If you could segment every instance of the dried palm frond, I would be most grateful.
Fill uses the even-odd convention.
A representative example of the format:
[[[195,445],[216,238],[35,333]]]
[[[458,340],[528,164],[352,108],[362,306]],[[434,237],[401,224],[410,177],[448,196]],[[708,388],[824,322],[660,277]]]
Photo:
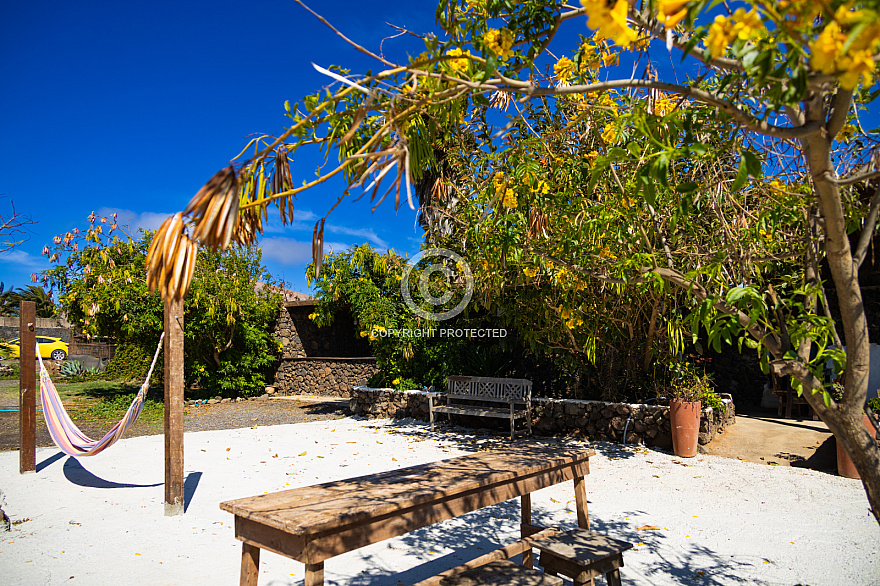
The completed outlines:
[[[198,243],[190,238],[187,232],[182,213],[178,213],[164,221],[154,236],[147,257],[147,283],[151,292],[159,291],[163,298],[177,300],[182,299],[189,287],[194,273],[198,248]]]
[[[195,238],[202,243],[214,249],[225,249],[228,245],[236,231],[239,218],[239,180],[232,165],[216,173],[199,191],[192,199],[183,213],[192,217],[195,223],[194,234]]]
[[[280,145],[276,150],[276,154],[274,158],[274,172],[272,176],[271,186],[273,195],[285,192],[293,188],[293,183],[287,149],[284,145]],[[294,209],[292,196],[286,196],[275,201],[280,213],[281,220],[285,224],[292,222]]]
[[[312,251],[315,268],[315,278],[319,278],[323,259],[323,249],[324,227],[325,218],[321,218],[316,224],[313,231]]]
[[[545,214],[540,210],[536,208],[532,208],[529,213],[529,219],[528,230],[529,236],[533,238],[538,237],[545,238],[549,236],[547,225],[547,219]]]

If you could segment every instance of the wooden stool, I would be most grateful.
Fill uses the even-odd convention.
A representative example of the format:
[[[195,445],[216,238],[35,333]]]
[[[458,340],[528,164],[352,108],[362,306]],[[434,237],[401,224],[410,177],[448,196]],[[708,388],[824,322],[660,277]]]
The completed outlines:
[[[573,579],[575,586],[582,586],[592,583],[593,578],[605,574],[608,586],[621,586],[621,580],[618,568],[623,566],[622,552],[632,548],[632,544],[604,536],[585,529],[576,529],[536,541],[533,545],[541,551],[539,563],[547,574],[554,576],[561,574]]]
[[[497,560],[440,581],[442,586],[509,586],[514,584],[518,586],[561,586],[563,583],[562,579],[555,576],[551,576],[533,569],[524,567],[508,560]]]

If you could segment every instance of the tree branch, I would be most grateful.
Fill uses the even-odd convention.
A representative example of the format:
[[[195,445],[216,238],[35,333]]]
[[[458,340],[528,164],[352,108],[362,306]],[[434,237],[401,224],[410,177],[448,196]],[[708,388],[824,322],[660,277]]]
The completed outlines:
[[[840,87],[834,97],[831,107],[831,113],[825,128],[830,140],[838,134],[845,123],[849,108],[852,102],[853,90],[845,90]]]
[[[704,49],[694,46],[687,53],[706,65],[729,71],[741,73],[745,71],[744,65],[738,60],[720,57],[712,58]],[[640,27],[645,29],[654,37],[661,40],[665,40],[666,36],[666,31],[665,27],[658,24],[651,25],[644,19],[642,14],[638,13],[633,17],[631,12],[631,19]],[[673,34],[672,41],[672,45],[676,48],[684,52],[690,39],[689,35]]]
[[[872,199],[869,213],[865,221],[856,249],[853,254],[853,261],[855,270],[858,271],[864,261],[868,247],[872,241],[876,226],[878,215],[880,212],[880,187],[878,187]]]
[[[860,175],[852,176],[847,178],[839,179],[834,178],[830,172],[826,172],[821,176],[828,182],[838,186],[850,185],[875,178],[880,177],[880,170],[864,173]]]
[[[733,104],[705,91],[669,83],[650,80],[623,79],[584,85],[575,85],[550,88],[531,86],[529,93],[536,96],[561,95],[599,92],[611,89],[630,88],[656,89],[688,97],[712,106],[728,114],[739,124],[756,133],[782,139],[792,139],[803,138],[823,130],[822,125],[815,121],[807,122],[799,126],[783,127],[767,123],[742,110]],[[497,89],[518,93],[523,91],[522,86],[516,87],[502,87]]]

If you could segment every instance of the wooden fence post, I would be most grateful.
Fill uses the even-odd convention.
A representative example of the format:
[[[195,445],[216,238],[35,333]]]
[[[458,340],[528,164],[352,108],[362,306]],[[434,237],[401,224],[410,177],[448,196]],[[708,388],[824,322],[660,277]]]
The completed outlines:
[[[164,357],[164,421],[165,443],[165,516],[179,515],[184,513],[183,442],[183,396],[184,378],[183,374],[184,334],[183,300],[166,301],[164,319],[165,338]]]
[[[36,322],[35,313],[35,301],[21,301],[20,306],[19,366],[20,374],[20,402],[19,406],[20,420],[20,474],[35,472],[36,468],[35,444],[36,424],[35,326]]]

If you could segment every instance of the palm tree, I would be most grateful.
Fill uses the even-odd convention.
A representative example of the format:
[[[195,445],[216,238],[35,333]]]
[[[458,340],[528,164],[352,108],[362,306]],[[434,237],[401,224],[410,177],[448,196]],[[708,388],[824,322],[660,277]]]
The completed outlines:
[[[7,296],[3,300],[3,310],[7,310],[11,312],[5,315],[18,315],[21,301],[31,301],[35,303],[36,307],[36,317],[47,318],[52,318],[57,316],[57,309],[50,295],[45,292],[42,288],[34,285],[29,285],[25,288],[11,289],[4,294],[0,288],[0,295]]]

